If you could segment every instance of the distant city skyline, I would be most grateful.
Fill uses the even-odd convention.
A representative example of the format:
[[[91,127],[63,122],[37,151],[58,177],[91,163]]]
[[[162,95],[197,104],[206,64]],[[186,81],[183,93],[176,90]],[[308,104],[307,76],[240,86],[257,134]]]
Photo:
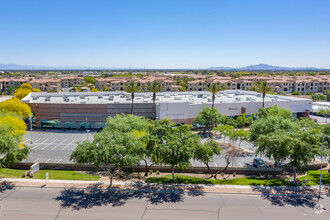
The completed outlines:
[[[24,1],[0,1],[0,18],[0,64],[13,64],[35,66],[77,66],[113,68],[180,69],[206,69],[212,67],[231,67],[235,68],[263,63],[275,66],[288,67],[312,67],[330,69],[330,15],[328,11],[330,7],[330,1],[324,0],[313,1],[309,0],[276,1],[268,0],[161,0],[157,1],[149,0],[143,0],[139,1],[127,0],[118,1],[114,0],[68,0],[46,1],[36,0]]]

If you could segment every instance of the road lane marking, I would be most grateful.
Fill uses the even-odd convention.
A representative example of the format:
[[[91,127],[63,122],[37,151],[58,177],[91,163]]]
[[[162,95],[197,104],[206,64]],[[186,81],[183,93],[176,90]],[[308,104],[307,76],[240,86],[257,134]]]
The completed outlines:
[[[67,139],[65,139],[57,145],[50,150],[53,150],[65,142]]]
[[[61,149],[62,151],[75,141],[77,139],[73,139],[72,141],[63,148]]]
[[[43,150],[49,146],[50,145],[57,141],[59,139],[56,139],[54,140],[50,143],[49,143],[40,150]]]
[[[48,141],[50,139],[46,139],[46,140],[38,144],[34,147],[31,149],[34,149],[44,143]]]

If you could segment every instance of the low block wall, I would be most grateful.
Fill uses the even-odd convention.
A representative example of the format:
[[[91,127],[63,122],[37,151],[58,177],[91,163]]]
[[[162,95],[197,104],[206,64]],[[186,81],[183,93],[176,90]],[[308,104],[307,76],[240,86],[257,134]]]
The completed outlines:
[[[40,163],[40,169],[61,170],[89,171],[93,171],[97,170],[93,165],[87,164],[82,164],[64,163],[58,164],[60,163]],[[227,171],[224,173],[229,174],[235,172],[238,174],[255,175],[268,173],[269,174],[283,174],[283,168],[255,168],[233,167],[228,167]],[[193,167],[182,170],[183,169],[176,169],[176,173],[209,173],[208,167]],[[10,168],[23,169],[28,170],[33,163],[31,162],[22,162],[11,166]],[[171,172],[171,168],[168,166],[152,166],[150,169],[154,171],[158,170],[161,172]],[[137,166],[135,167],[125,167],[124,171],[125,170],[130,170],[134,169],[134,171],[142,172],[146,169],[144,166]],[[212,167],[213,172],[221,171],[224,170],[224,167]]]

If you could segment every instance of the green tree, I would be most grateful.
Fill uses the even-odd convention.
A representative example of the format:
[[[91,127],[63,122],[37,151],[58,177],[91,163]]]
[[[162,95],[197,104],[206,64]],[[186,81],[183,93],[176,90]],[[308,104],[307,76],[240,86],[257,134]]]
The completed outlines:
[[[174,180],[174,172],[176,167],[181,168],[186,168],[191,166],[190,160],[194,157],[194,150],[197,145],[200,144],[200,140],[199,136],[191,131],[191,126],[185,125],[175,126],[175,123],[165,119],[155,121],[156,125],[155,126],[154,136],[156,137],[158,149],[159,160],[161,164],[171,165],[172,175],[172,180]]]
[[[196,117],[195,116],[194,123],[210,128],[210,130],[212,130],[214,125],[218,123],[218,118],[219,120],[220,115],[219,111],[215,108],[210,108],[207,106],[205,106],[202,111],[200,111]]]
[[[22,117],[16,114],[10,112],[4,111],[0,111],[0,156],[1,154],[0,161],[0,167],[5,167],[14,164],[23,160],[27,158],[30,151],[30,148],[23,143],[23,136],[25,133],[26,127]]]
[[[267,82],[266,81],[260,82],[262,81],[258,81],[255,86],[257,92],[262,93],[262,106],[264,109],[264,101],[266,94],[267,93],[272,91],[273,89],[272,87],[268,86]]]
[[[113,117],[108,117],[107,122],[107,127],[100,133],[95,134],[93,141],[83,141],[79,143],[77,147],[72,153],[69,159],[79,163],[92,163],[95,167],[103,169],[108,173],[110,181],[110,188],[112,185],[112,179],[116,172],[127,166],[134,166],[138,164],[140,160],[142,160],[145,148],[144,147],[143,139],[146,127],[146,118],[130,115],[117,115]]]
[[[223,141],[225,144],[225,139],[227,136],[231,136],[232,134],[235,130],[235,128],[233,126],[229,125],[220,125],[222,126],[218,126],[214,128],[213,127],[213,131],[217,133],[220,133],[221,136],[222,134],[224,139]]]
[[[131,106],[131,114],[133,114],[134,103],[135,93],[139,91],[140,90],[140,86],[133,81],[130,81],[126,87],[125,86],[125,90],[126,92],[131,94],[132,103]]]
[[[326,101],[327,99],[328,98],[324,95],[318,94],[314,94],[316,95],[312,95],[312,99],[314,102],[317,101]]]
[[[155,103],[156,99],[156,93],[160,92],[162,88],[162,87],[155,79],[152,84],[148,87],[148,90],[152,92],[153,94],[152,101],[153,99],[153,110],[154,120],[156,117],[156,107]]]
[[[282,108],[278,107],[278,105],[275,105],[271,107],[263,108],[259,109],[257,116],[260,118],[266,118],[272,116],[277,116],[275,115],[285,118],[290,119],[294,116],[293,115],[290,110],[289,110]]]
[[[325,123],[327,123],[327,120],[330,114],[330,109],[328,108],[325,108],[321,109],[318,113],[318,114],[323,115],[326,119]]]
[[[196,145],[194,150],[194,159],[201,162],[206,165],[211,175],[211,179],[214,175],[213,170],[210,168],[209,163],[213,161],[213,157],[221,154],[221,148],[219,147],[219,143],[218,143],[212,139],[210,139],[205,142],[205,143]]]
[[[249,140],[249,136],[250,134],[249,130],[239,129],[241,130],[234,131],[234,135],[236,140],[239,140],[239,148],[240,146],[243,141],[247,141]]]
[[[208,91],[212,93],[212,108],[214,108],[215,97],[216,93],[218,93],[220,91],[228,89],[226,88],[228,87],[224,84],[221,84],[219,85],[215,83],[211,83],[207,88],[207,92]]]
[[[90,76],[86,76],[88,77],[84,77],[84,81],[89,84],[95,84],[95,78]]]

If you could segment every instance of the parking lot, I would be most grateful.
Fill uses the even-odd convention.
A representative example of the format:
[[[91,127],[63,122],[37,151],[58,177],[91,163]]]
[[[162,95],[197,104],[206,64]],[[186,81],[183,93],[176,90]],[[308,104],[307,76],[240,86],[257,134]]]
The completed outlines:
[[[31,138],[31,134],[29,131],[24,137],[27,145],[31,147],[32,151],[26,161],[32,162],[53,163],[73,163],[69,159],[71,153],[76,147],[78,142],[83,140],[92,139],[95,133],[78,132],[48,131],[33,131],[32,134],[32,144],[30,144]],[[242,141],[241,148],[245,149],[245,154],[241,157],[236,158],[236,160],[231,163],[230,166],[240,167],[249,166],[252,164],[253,158],[255,158],[254,154],[254,150],[252,145]],[[224,152],[222,152],[222,155],[214,157],[213,162],[210,163],[210,166],[221,167],[226,165],[224,156]],[[191,161],[193,166],[204,166],[203,164],[197,161]],[[222,142],[222,140],[220,139],[217,141]]]

